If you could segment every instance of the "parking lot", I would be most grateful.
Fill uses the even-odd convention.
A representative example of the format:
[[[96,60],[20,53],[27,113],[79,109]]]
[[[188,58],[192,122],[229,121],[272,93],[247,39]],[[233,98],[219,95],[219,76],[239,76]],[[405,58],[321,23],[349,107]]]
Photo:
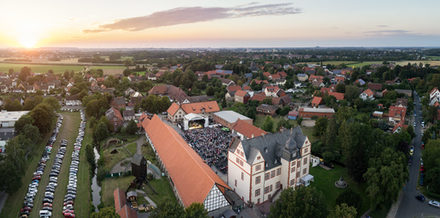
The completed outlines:
[[[59,130],[56,140],[53,144],[49,158],[46,163],[46,168],[40,180],[37,193],[33,202],[33,208],[30,214],[33,217],[56,217],[65,217],[63,213],[63,207],[73,209],[73,203],[76,193],[76,186],[74,177],[68,175],[78,169],[79,159],[75,158],[80,151],[74,152],[75,149],[79,150],[77,141],[81,140],[82,136],[77,138],[80,132],[81,124],[80,113],[74,113],[66,112],[62,114],[64,118],[62,127]],[[74,217],[74,211],[69,211],[68,216]],[[64,200],[65,196],[69,195],[65,202]],[[71,199],[72,202],[67,202],[67,199]],[[72,203],[69,207],[67,203]]]

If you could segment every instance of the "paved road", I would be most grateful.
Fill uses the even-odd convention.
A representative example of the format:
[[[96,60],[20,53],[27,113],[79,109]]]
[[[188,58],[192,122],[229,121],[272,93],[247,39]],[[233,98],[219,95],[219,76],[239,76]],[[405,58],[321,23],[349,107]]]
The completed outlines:
[[[0,192],[0,212],[1,212],[5,203],[7,198],[8,198],[8,194],[4,192]]]
[[[415,188],[417,187],[420,164],[421,150],[422,129],[421,126],[422,116],[420,100],[419,96],[415,93],[414,101],[415,105],[414,110],[416,114],[415,121],[416,119],[416,126],[415,128],[416,136],[413,142],[415,149],[413,157],[413,161],[412,165],[409,170],[409,181],[403,189],[403,194],[402,199],[399,206],[396,217],[399,218],[427,217],[440,217],[440,209],[428,205],[427,201],[423,203],[414,198],[417,195],[421,193]],[[412,123],[409,125],[413,125]]]

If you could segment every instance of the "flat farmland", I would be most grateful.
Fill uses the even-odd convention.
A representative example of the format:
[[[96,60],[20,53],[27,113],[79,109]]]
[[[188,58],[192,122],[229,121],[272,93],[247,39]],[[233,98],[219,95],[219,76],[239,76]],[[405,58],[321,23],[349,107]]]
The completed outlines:
[[[7,73],[10,69],[14,69],[17,73],[22,68],[26,66],[32,69],[33,72],[38,73],[45,73],[52,69],[56,73],[63,73],[67,70],[69,71],[73,71],[77,72],[81,70],[86,66],[90,69],[102,69],[105,74],[109,74],[111,75],[118,74],[122,73],[126,66],[107,65],[99,66],[92,66],[85,64],[84,65],[78,64],[72,65],[74,64],[39,64],[25,63],[27,64],[21,63],[0,63],[0,72]]]

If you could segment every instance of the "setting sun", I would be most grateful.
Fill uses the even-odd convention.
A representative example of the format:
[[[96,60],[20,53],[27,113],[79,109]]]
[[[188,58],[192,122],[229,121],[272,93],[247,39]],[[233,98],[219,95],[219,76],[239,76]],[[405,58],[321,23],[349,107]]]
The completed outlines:
[[[31,48],[35,47],[36,43],[37,45],[37,39],[35,37],[28,35],[24,35],[26,36],[21,36],[19,39],[19,41],[20,45],[26,48]]]

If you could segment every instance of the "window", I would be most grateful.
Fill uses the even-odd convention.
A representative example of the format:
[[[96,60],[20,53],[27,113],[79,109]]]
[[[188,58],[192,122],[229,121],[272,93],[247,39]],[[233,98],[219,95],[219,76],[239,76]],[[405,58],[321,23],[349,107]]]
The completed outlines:
[[[295,167],[294,165],[291,169],[291,173],[294,173],[295,171]]]
[[[298,159],[297,164],[297,168],[300,168],[301,167],[301,163]]]
[[[270,185],[270,190],[269,190],[271,193],[273,186],[274,185]]]
[[[307,165],[308,158],[307,157],[305,158],[304,159],[303,165]]]
[[[255,184],[259,184],[261,181],[261,176],[257,176],[255,180]]]
[[[244,161],[240,160],[240,165],[243,166],[243,162]]]
[[[262,170],[261,169],[261,165],[259,164],[257,165],[256,166],[256,171]]]
[[[300,176],[300,172],[297,172],[296,174],[296,178],[299,178]]]
[[[290,182],[290,184],[292,187],[295,183],[295,180],[293,178]]]
[[[271,177],[272,179],[275,175],[275,170],[272,170],[271,173]]]
[[[259,196],[260,194],[260,189],[256,189],[255,192],[255,196]]]
[[[240,158],[236,157],[236,162],[239,163],[239,159]]]
[[[279,189],[280,187],[280,182],[278,182],[280,181],[276,182],[276,189]]]
[[[268,186],[264,188],[264,194],[270,193],[269,192],[270,189],[269,188],[271,187]]]
[[[281,168],[278,168],[277,171],[276,176],[277,174],[277,176],[281,174]]]
[[[303,175],[306,175],[307,173],[307,168],[304,168],[303,171]]]
[[[235,180],[235,185],[237,188],[237,180]]]
[[[241,172],[241,180],[244,180],[244,174],[245,173]]]
[[[270,177],[270,173],[268,172],[266,173],[265,174],[265,180],[268,180]]]
[[[305,155],[308,151],[308,148],[305,148],[304,151]]]

